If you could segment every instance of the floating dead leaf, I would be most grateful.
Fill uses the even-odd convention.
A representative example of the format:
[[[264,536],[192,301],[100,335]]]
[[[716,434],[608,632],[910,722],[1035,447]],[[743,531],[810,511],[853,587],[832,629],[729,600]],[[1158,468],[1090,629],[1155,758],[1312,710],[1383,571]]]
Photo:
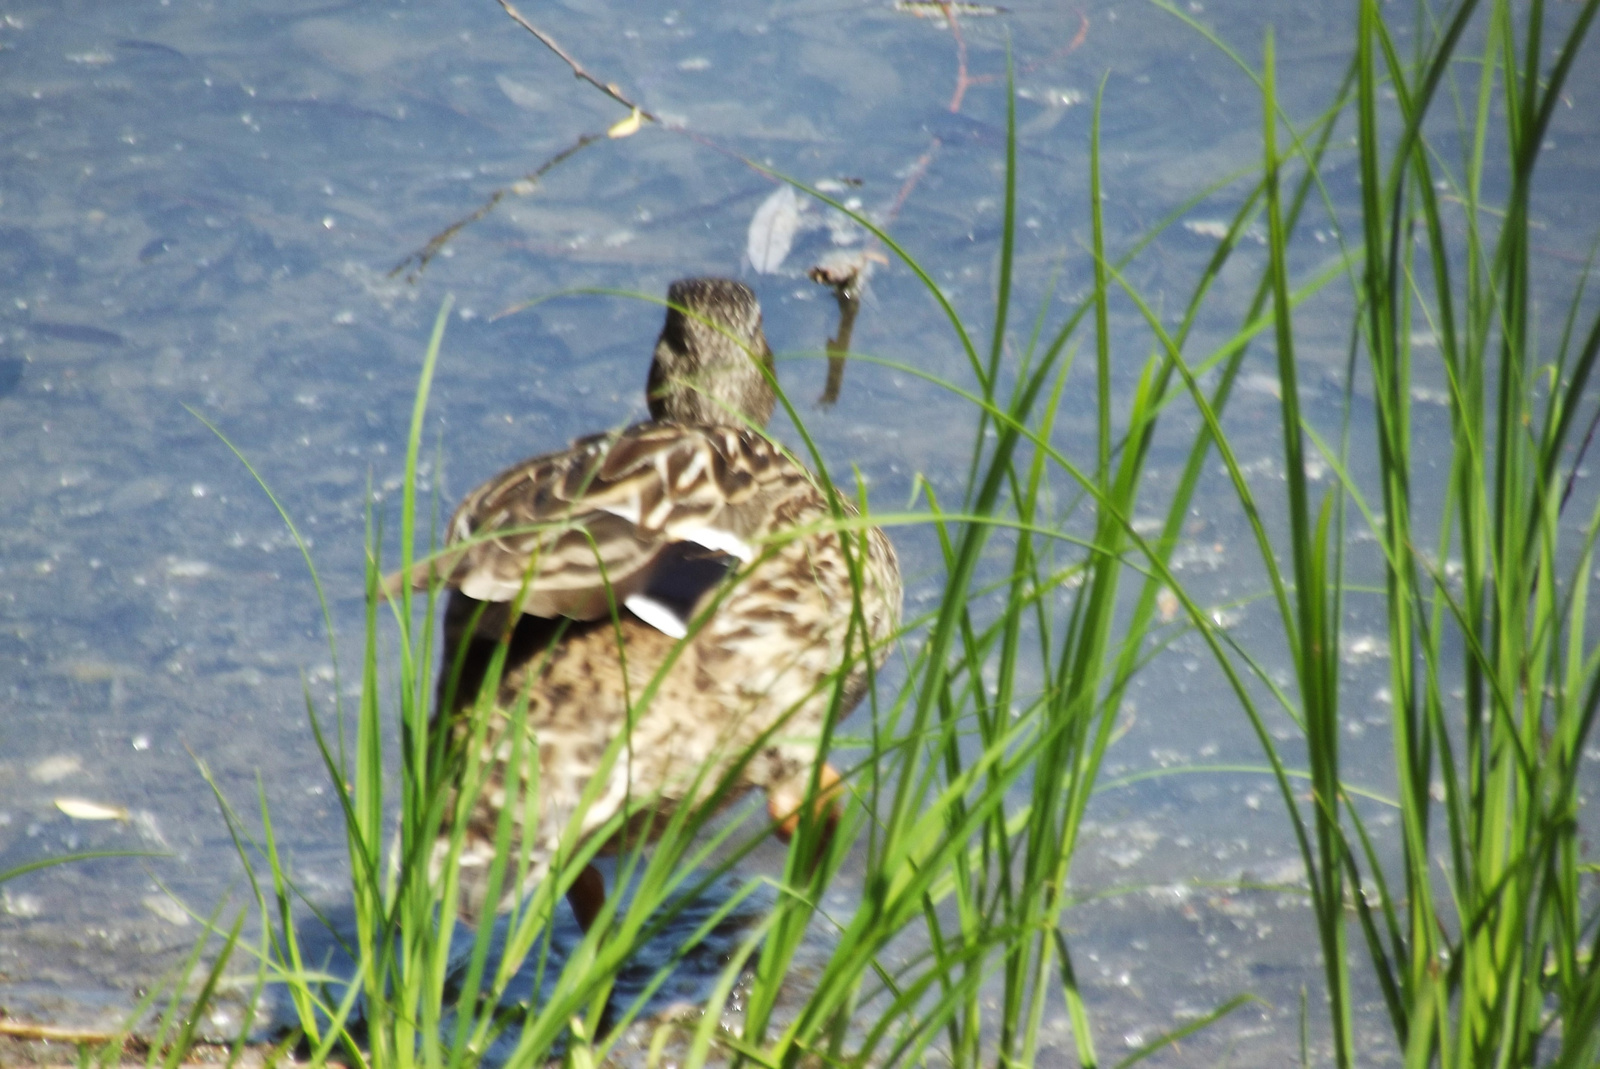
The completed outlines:
[[[753,215],[747,234],[747,255],[753,268],[759,273],[776,273],[787,257],[800,224],[800,202],[792,187],[786,184],[781,186],[764,200]]]
[[[639,108],[635,107],[627,118],[619,121],[608,128],[607,136],[612,139],[619,139],[631,136],[639,131],[642,125],[643,116]]]
[[[73,819],[96,821],[116,820],[125,821],[129,819],[129,811],[123,807],[72,798],[57,798],[54,803],[59,810]]]
[[[1157,605],[1160,618],[1163,623],[1170,623],[1177,618],[1181,605],[1178,597],[1168,586],[1162,586],[1157,594]]]

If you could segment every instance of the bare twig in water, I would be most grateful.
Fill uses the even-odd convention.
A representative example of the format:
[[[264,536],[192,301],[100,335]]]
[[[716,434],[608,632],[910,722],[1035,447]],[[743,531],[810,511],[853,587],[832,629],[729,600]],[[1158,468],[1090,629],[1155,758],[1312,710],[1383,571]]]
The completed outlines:
[[[947,109],[952,113],[959,113],[967,90],[975,82],[969,73],[967,61],[967,49],[953,5],[949,3],[940,3],[957,48],[957,61],[958,67],[955,88]]]
[[[499,0],[500,4],[509,16],[565,62],[572,70],[575,77],[588,82],[622,105],[638,112],[641,117],[652,122],[659,122],[658,117],[644,109],[630,99],[614,83],[604,83],[589,72],[546,33],[527,20],[509,0]]]
[[[828,342],[829,367],[826,385],[817,403],[826,406],[836,402],[841,392],[846,356],[859,307],[861,289],[872,262],[886,262],[877,239],[871,236],[857,255],[841,261],[817,265],[807,274],[812,280],[833,289],[840,313],[838,332]],[[1004,14],[1005,8],[957,3],[950,0],[903,0],[896,8],[921,16],[936,9],[950,29],[956,47],[957,69],[955,85],[946,109],[953,114],[960,113],[968,88],[996,80],[996,75],[973,75],[969,70],[967,45],[959,24],[958,14]],[[928,170],[944,141],[934,134],[927,150],[915,161],[879,224],[885,229],[892,224]],[[1042,62],[1050,62],[1075,50],[1086,40],[1089,27],[1088,16],[1080,11],[1078,31],[1064,47]]]
[[[829,339],[826,345],[828,356],[828,374],[824,390],[818,399],[818,405],[831,406],[838,400],[842,387],[846,357],[850,347],[854,323],[860,306],[861,267],[834,269],[819,266],[811,269],[807,275],[815,282],[828,286],[833,290],[839,310],[839,321],[835,336]]]
[[[595,141],[626,136],[634,132],[640,121],[660,122],[658,117],[635,103],[615,84],[603,82],[593,75],[551,37],[532,23],[508,0],[498,0],[508,15],[566,63],[576,77],[594,86],[618,103],[632,110],[632,115],[603,133],[585,133],[571,145],[513,183],[496,189],[476,210],[460,218],[437,233],[420,249],[409,254],[388,273],[390,278],[408,270],[405,281],[414,283],[429,264],[460,232],[490,214],[509,193],[526,195],[532,192],[539,181],[553,169]]]
[[[105,1043],[120,1037],[120,1033],[89,1029],[59,1027],[9,1018],[0,1018],[0,1034],[19,1038],[77,1044]]]
[[[967,89],[973,86],[989,84],[998,81],[999,75],[994,73],[975,75],[970,74],[967,65],[967,50],[956,16],[958,10],[966,5],[939,3],[945,14],[945,19],[957,44],[957,81],[948,109],[952,113],[959,113]],[[1062,47],[1044,58],[1018,68],[1017,73],[1023,75],[1056,61],[1077,50],[1086,40],[1090,25],[1087,14],[1079,10],[1079,27],[1073,37]]]
[[[937,6],[942,12],[956,45],[957,55],[956,83],[946,109],[953,114],[960,113],[967,90],[973,86],[990,83],[998,78],[995,74],[973,75],[969,71],[967,46],[960,28],[958,13],[964,5],[936,0]],[[929,147],[913,165],[887,213],[885,224],[893,221],[927,171],[934,157],[943,144],[943,139],[934,134]],[[1080,25],[1075,35],[1064,47],[1041,62],[1048,63],[1074,51],[1084,43],[1089,29],[1088,15],[1079,12]],[[1038,64],[1023,67],[1023,72],[1031,70]]]
[[[479,208],[455,221],[429,239],[425,246],[405,257],[387,275],[391,278],[410,268],[405,281],[414,283],[427,266],[460,231],[488,215],[509,192],[524,195],[532,192],[539,182],[549,171],[593,142],[606,139],[606,133],[589,133],[581,136],[571,145],[513,183],[494,190]]]
[[[497,0],[508,15],[569,66],[575,77],[593,86],[631,111],[631,115],[603,133],[584,134],[567,148],[515,182],[495,190],[479,207],[438,232],[421,248],[408,255],[389,272],[390,278],[407,271],[406,280],[412,283],[460,232],[490,214],[509,193],[529,194],[552,169],[599,139],[631,135],[642,120],[660,124],[660,117],[638,105],[615,84],[601,81],[545,32],[531,22],[508,0]],[[968,10],[968,5],[930,0],[943,13],[956,41],[958,65],[956,85],[948,109],[959,113],[967,88],[994,80],[994,75],[973,76],[968,72],[966,44],[960,32],[957,15]],[[925,173],[942,142],[936,135],[926,153],[917,161],[889,210],[888,221],[893,220]],[[1073,51],[1083,43],[1088,31],[1088,17],[1080,13],[1080,28],[1074,37],[1057,56]],[[759,172],[762,168],[702,136],[680,130],[702,144],[741,160]],[[985,5],[975,5],[970,13],[1001,13],[1005,9],[981,10]]]

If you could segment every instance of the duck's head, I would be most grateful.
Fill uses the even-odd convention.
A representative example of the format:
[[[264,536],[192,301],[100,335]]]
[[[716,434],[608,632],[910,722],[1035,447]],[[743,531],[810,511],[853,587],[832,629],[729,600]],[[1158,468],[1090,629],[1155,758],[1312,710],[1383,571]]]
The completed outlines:
[[[674,281],[669,287],[666,321],[657,343],[646,390],[652,419],[704,425],[735,425],[745,421],[764,428],[772,412],[776,399],[769,376],[773,368],[773,356],[763,333],[760,307],[752,290],[740,282],[719,278],[696,278]]]

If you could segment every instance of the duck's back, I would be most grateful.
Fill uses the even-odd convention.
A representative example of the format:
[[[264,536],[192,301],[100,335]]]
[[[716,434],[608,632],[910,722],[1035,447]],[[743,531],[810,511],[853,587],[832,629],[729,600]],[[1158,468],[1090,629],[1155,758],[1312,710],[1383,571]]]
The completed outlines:
[[[643,587],[671,545],[686,543],[746,561],[784,516],[826,506],[807,472],[764,436],[750,429],[654,422],[578,440],[571,448],[518,463],[475,489],[454,513],[447,534],[450,547],[433,566],[434,573],[465,594],[480,601],[511,604],[521,599],[522,612],[537,616],[591,620],[610,615],[612,602],[621,604]]]

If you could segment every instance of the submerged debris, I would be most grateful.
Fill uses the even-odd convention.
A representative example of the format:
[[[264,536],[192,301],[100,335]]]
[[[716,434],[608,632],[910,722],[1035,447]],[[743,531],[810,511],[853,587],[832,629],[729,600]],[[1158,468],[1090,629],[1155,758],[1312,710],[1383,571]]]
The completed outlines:
[[[997,5],[959,2],[944,3],[937,0],[896,0],[893,10],[921,18],[944,18],[950,14],[966,17],[994,17],[1009,13],[1009,9]]]

